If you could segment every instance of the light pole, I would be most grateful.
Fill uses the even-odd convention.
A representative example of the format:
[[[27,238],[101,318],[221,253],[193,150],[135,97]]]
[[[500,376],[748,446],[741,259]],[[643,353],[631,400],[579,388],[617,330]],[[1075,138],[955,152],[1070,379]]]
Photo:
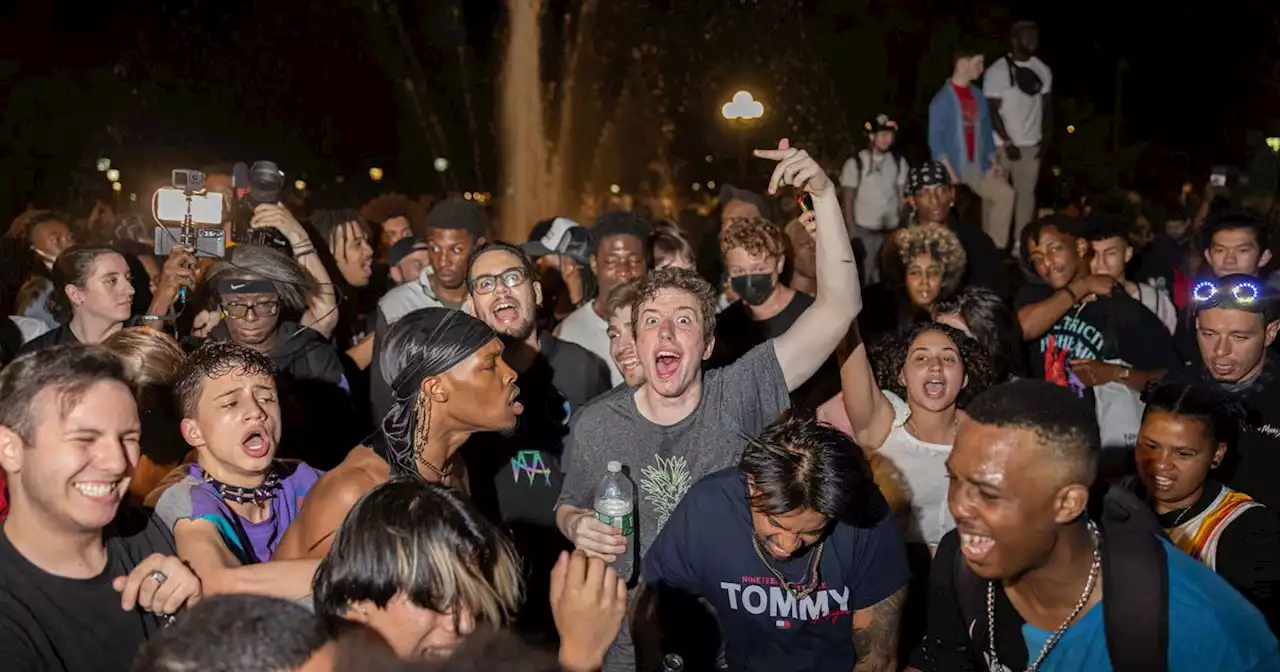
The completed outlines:
[[[730,102],[724,104],[721,109],[722,116],[735,128],[738,140],[739,172],[740,183],[746,180],[747,164],[746,132],[749,127],[750,122],[762,118],[764,113],[764,107],[762,103],[755,100],[750,92],[745,90],[740,90],[734,94]]]

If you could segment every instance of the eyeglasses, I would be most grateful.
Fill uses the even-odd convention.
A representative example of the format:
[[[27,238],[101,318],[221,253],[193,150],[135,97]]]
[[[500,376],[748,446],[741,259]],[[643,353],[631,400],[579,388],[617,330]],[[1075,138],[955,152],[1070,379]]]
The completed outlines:
[[[500,284],[509,288],[514,288],[523,284],[528,280],[528,272],[522,267],[512,267],[497,274],[478,276],[471,280],[471,292],[477,295],[486,295],[495,291]]]
[[[1240,280],[1229,283],[1220,283],[1210,280],[1198,282],[1194,287],[1192,293],[1192,299],[1198,306],[1207,307],[1214,306],[1226,301],[1243,308],[1251,308],[1260,302],[1263,295],[1263,288],[1258,282],[1251,280]]]
[[[236,302],[223,304],[223,309],[229,317],[236,319],[244,319],[250,312],[256,317],[269,317],[277,315],[279,308],[279,302],[275,300],[249,304]]]

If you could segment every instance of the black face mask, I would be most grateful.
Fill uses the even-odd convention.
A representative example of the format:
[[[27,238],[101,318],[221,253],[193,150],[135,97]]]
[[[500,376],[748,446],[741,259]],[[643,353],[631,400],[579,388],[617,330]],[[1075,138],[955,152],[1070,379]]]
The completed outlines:
[[[774,279],[772,273],[754,274],[732,277],[730,281],[731,288],[746,303],[753,306],[758,306],[765,302],[772,293],[774,288]]]

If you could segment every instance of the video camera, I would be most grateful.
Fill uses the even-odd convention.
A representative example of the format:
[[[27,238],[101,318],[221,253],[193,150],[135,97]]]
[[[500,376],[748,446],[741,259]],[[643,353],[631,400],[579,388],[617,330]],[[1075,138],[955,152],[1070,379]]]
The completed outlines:
[[[243,162],[236,163],[233,167],[233,187],[235,196],[232,206],[232,238],[236,243],[264,245],[280,249],[288,249],[290,243],[275,229],[253,229],[250,225],[255,210],[258,205],[279,203],[285,175],[273,161],[256,161],[250,166]]]
[[[154,249],[156,256],[168,256],[177,244],[193,250],[197,257],[218,258],[225,256],[226,243],[225,234],[221,227],[223,208],[222,194],[205,190],[205,175],[199,171],[180,169],[172,171],[171,186],[161,188],[156,192],[153,202],[155,218],[163,225],[156,227]]]

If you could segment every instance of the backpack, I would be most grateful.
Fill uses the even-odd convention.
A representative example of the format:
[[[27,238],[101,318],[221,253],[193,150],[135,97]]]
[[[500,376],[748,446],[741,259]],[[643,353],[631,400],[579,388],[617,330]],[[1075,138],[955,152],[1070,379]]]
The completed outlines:
[[[1102,602],[1106,642],[1113,669],[1119,672],[1166,672],[1168,644],[1168,568],[1165,548],[1161,540],[1163,532],[1149,507],[1132,493],[1118,487],[1112,487],[1104,494],[1101,515],[1096,517],[1103,534],[1102,572],[1105,597]],[[970,646],[973,661],[984,661],[987,641],[986,581],[969,570],[957,547],[954,563],[954,582],[961,612],[966,624],[972,623]],[[1152,594],[1160,596],[1154,606],[1149,598]]]
[[[864,165],[860,151],[854,153],[853,157],[859,177],[859,185],[871,174],[869,169],[864,169]],[[894,152],[890,151],[884,153],[886,162],[891,162],[896,171],[902,171],[901,159]],[[895,173],[895,180],[897,176]]]

